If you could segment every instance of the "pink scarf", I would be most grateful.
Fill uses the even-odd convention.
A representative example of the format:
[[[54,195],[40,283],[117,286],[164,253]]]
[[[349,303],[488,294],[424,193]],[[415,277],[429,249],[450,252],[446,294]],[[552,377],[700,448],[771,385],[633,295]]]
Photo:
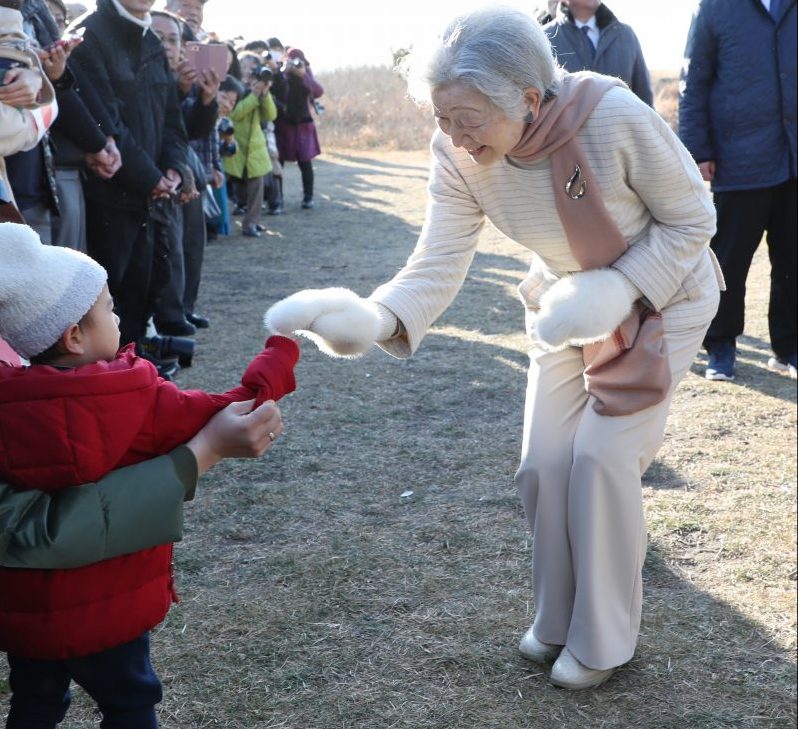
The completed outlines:
[[[615,86],[625,86],[620,80],[588,72],[565,74],[556,97],[541,105],[539,117],[527,127],[519,142],[509,153],[510,158],[529,163],[550,155],[555,203],[573,255],[584,270],[608,267],[628,249],[628,243],[606,210],[600,188],[576,135],[605,93]],[[596,398],[594,409],[604,415],[623,415],[639,411],[663,400],[670,388],[671,378],[664,342],[661,315],[650,311],[640,301],[633,310],[607,340],[583,346],[583,359],[586,365],[584,376],[587,391]]]
[[[625,86],[620,80],[587,72],[566,74],[556,97],[541,106],[538,118],[527,127],[520,141],[509,153],[510,157],[522,162],[532,162],[547,156],[551,157],[552,175],[557,211],[568,238],[572,254],[585,270],[608,266],[626,251],[628,244],[605,208],[600,190],[576,135],[605,93],[615,86]]]

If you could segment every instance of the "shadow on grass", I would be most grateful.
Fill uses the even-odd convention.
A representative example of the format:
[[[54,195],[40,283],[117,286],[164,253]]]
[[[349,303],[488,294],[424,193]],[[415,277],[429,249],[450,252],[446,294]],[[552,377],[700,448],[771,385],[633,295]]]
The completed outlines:
[[[462,291],[410,361],[397,361],[375,350],[354,361],[331,360],[306,343],[297,370],[298,391],[281,402],[287,430],[264,461],[226,461],[206,476],[186,514],[186,536],[175,552],[178,589],[184,597],[155,634],[155,654],[166,689],[160,715],[164,729],[193,729],[215,723],[228,729],[559,729],[603,727],[625,729],[715,729],[794,726],[794,664],[762,627],[693,582],[688,561],[654,540],[645,565],[643,626],[637,656],[599,691],[574,694],[548,686],[543,669],[522,660],[514,647],[532,620],[529,535],[512,480],[520,453],[526,361],[522,307],[513,290],[525,273],[528,252],[496,243],[477,255]],[[322,160],[317,163],[319,206],[308,214],[293,210],[300,187],[295,166],[286,168],[287,216],[262,220],[270,229],[263,239],[232,238],[207,249],[200,309],[214,320],[213,329],[199,333],[195,367],[181,373],[178,385],[216,392],[231,388],[264,339],[259,315],[272,302],[299,289],[344,285],[366,295],[400,268],[414,247],[423,214],[423,195],[396,197],[398,190],[417,185],[414,165],[383,165],[365,156],[353,166]],[[666,495],[684,481],[669,465],[655,460],[645,482]],[[70,727],[93,727],[97,720],[84,696],[69,713]],[[688,539],[686,521],[673,521]]]

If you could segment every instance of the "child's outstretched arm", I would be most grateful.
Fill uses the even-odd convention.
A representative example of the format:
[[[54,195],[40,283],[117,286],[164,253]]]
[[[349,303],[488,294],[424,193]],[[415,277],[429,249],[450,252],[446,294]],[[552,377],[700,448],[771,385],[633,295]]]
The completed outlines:
[[[247,368],[242,377],[242,386],[252,392],[256,399],[255,408],[268,399],[276,401],[285,395],[295,390],[294,368],[299,360],[300,356],[300,348],[294,339],[279,335],[273,335],[267,339],[264,350],[255,357]]]
[[[270,336],[266,342],[265,348],[251,361],[242,378],[242,384],[224,393],[212,394],[197,390],[179,390],[173,382],[160,381],[158,387],[158,398],[152,414],[151,427],[141,432],[129,454],[133,460],[165,453],[195,435],[215,413],[234,402],[255,400],[254,409],[267,400],[278,400],[295,389],[294,368],[300,357],[299,347],[293,339],[281,336]]]

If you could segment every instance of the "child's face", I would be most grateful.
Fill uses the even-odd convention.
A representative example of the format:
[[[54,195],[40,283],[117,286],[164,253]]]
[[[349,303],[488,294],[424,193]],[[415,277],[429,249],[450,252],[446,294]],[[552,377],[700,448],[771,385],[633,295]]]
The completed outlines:
[[[87,362],[108,361],[113,359],[119,348],[120,333],[119,326],[119,317],[113,312],[113,300],[106,284],[97,300],[90,310],[80,326],[84,351],[83,357]]]
[[[217,92],[217,101],[220,116],[227,116],[231,113],[237,102],[237,95],[232,91],[220,91]]]

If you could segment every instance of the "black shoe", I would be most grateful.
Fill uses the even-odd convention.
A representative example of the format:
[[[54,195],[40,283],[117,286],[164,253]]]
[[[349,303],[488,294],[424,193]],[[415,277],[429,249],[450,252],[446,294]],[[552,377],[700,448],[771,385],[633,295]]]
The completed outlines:
[[[266,227],[259,224],[256,224],[255,229],[259,232],[264,232],[268,229]]]
[[[304,209],[312,209],[314,206],[314,202],[312,196],[305,196],[300,206]]]
[[[267,214],[272,216],[281,215],[285,213],[284,209],[282,205],[274,207],[268,210]]]
[[[209,328],[209,320],[204,316],[195,313],[191,313],[186,315],[187,320],[192,324],[198,329],[204,329]]]
[[[241,216],[245,214],[246,210],[246,208],[239,205],[237,205],[233,211],[232,214],[234,216]]]
[[[155,327],[159,334],[171,336],[179,336],[181,337],[192,336],[196,334],[196,328],[193,323],[185,319],[181,321],[169,322],[155,322]]]
[[[254,226],[250,228],[244,228],[242,231],[242,235],[246,237],[252,237],[257,238],[261,237],[261,233],[257,230]]]

